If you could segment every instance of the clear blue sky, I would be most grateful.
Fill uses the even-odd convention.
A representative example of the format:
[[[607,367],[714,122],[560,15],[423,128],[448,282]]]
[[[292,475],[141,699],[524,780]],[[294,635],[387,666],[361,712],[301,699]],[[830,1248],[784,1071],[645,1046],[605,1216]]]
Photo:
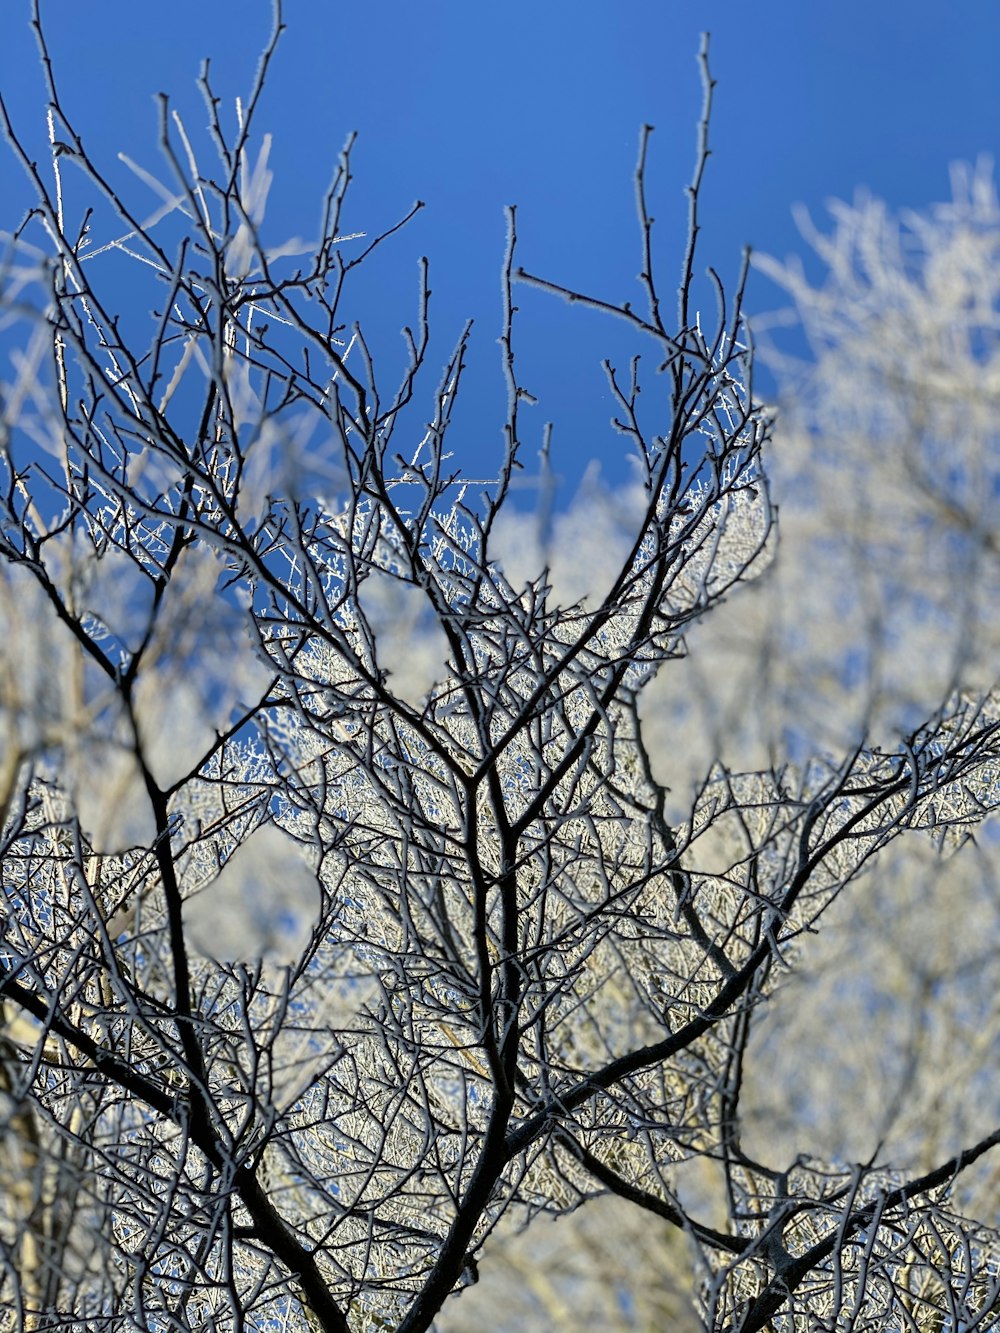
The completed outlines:
[[[637,296],[638,245],[631,180],[641,123],[655,124],[650,177],[663,285],[675,285],[701,94],[695,57],[701,29],[710,29],[717,90],[701,259],[732,281],[744,243],[781,256],[800,247],[790,210],[800,200],[820,219],[825,201],[866,186],[895,206],[923,206],[948,195],[948,163],[997,151],[1000,127],[1000,4],[995,0],[854,0],[684,4],[677,0],[372,0],[335,6],[322,0],[286,0],[284,35],[257,128],[273,132],[276,176],[265,239],[312,234],[333,163],[349,130],[360,131],[347,227],[375,232],[397,219],[418,196],[428,207],[366,276],[362,314],[394,383],[403,358],[396,332],[414,317],[417,256],[430,256],[436,360],[443,360],[468,315],[476,318],[472,364],[460,421],[463,470],[482,475],[498,456],[504,397],[496,346],[505,203],[517,202],[524,267],[615,300]],[[42,9],[65,102],[87,147],[144,207],[149,197],[113,159],[119,148],[157,172],[155,92],[168,91],[192,129],[205,123],[194,80],[206,54],[225,106],[248,88],[272,18],[270,0],[174,0],[168,5],[102,0],[89,5],[43,0]],[[572,479],[589,456],[601,456],[607,476],[622,475],[599,360],[625,352],[621,329],[540,296],[522,294],[523,381],[543,399],[526,425],[529,442],[554,417],[557,470]],[[0,86],[19,127],[40,153],[44,142],[44,92],[25,0],[5,0]],[[0,161],[2,228],[10,230],[25,199],[11,159]],[[759,277],[750,289],[749,309],[770,309],[778,295]]]

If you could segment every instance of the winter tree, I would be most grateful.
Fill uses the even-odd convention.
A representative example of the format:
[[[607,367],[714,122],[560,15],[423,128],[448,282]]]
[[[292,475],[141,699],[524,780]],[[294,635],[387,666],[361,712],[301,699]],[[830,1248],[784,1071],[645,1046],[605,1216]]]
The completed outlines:
[[[254,116],[281,31],[281,9],[251,92],[230,123],[204,74],[208,149],[161,100],[163,179],[140,170],[135,199],[113,189],[64,111],[39,25],[50,100],[51,164],[37,165],[0,103],[8,143],[34,187],[36,206],[8,237],[2,273],[2,826],[0,1319],[12,1328],[416,1330],[477,1325],[475,1281],[507,1266],[520,1231],[520,1283],[539,1297],[536,1327],[575,1326],[588,1276],[555,1272],[559,1235],[594,1242],[593,1216],[655,1244],[617,1249],[601,1300],[622,1323],[644,1289],[675,1288],[705,1329],[987,1328],[1000,1292],[996,1215],[962,1213],[963,1183],[1000,1139],[998,1121],[927,1161],[835,1157],[814,1114],[761,1133],[767,1074],[754,1061],[810,1063],[809,1049],[772,1022],[846,903],[862,911],[881,868],[906,855],[930,867],[984,822],[1000,798],[1000,699],[979,617],[996,554],[987,411],[981,453],[941,468],[931,447],[907,465],[911,425],[888,395],[871,495],[896,478],[900,513],[946,516],[956,536],[933,551],[935,580],[918,589],[901,559],[885,586],[940,609],[944,668],[898,690],[889,649],[912,623],[839,620],[846,634],[830,650],[774,596],[788,576],[767,469],[788,489],[780,526],[796,532],[795,505],[820,504],[823,539],[847,561],[891,534],[864,506],[864,430],[837,407],[831,361],[819,358],[817,409],[858,446],[838,454],[849,491],[808,490],[821,439],[811,422],[789,422],[790,454],[754,391],[741,276],[710,317],[695,305],[700,188],[707,160],[712,84],[707,70],[678,300],[663,291],[647,199],[647,127],[636,168],[641,300],[623,305],[523,270],[513,209],[503,270],[506,448],[490,481],[465,480],[452,417],[468,350],[464,337],[443,371],[428,366],[429,284],[425,269],[401,383],[382,383],[352,294],[354,274],[388,238],[341,234],[352,147],[347,145],[326,198],[322,234],[307,255],[264,246],[261,227],[272,175]],[[636,341],[633,361],[604,368],[636,482],[619,496],[529,527],[510,502],[515,471],[531,462],[516,349],[516,285],[528,285],[622,320]],[[993,331],[996,300],[972,283],[959,245],[941,286]],[[116,316],[107,268],[127,258],[147,325]],[[970,422],[993,371],[942,322],[941,356],[969,356]],[[923,408],[900,385],[900,408],[921,413],[929,444],[947,420],[931,380]],[[820,318],[847,368],[871,322],[845,327]],[[870,308],[887,316],[872,374],[896,372],[889,313],[870,281]],[[722,687],[763,661],[735,718]],[[744,638],[740,653],[712,634],[730,622]],[[783,271],[802,310],[818,299]],[[967,1099],[986,1105],[990,1090],[970,1076]],[[852,711],[860,655],[865,709]],[[703,694],[692,663],[715,678]]]

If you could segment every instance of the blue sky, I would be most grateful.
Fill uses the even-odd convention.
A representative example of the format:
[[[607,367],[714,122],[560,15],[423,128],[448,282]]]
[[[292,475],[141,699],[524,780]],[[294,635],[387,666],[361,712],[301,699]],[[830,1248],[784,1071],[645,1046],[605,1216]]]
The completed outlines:
[[[416,259],[430,256],[435,370],[424,383],[429,400],[437,370],[468,317],[476,319],[470,370],[454,443],[465,472],[487,474],[498,458],[505,398],[496,346],[505,204],[519,204],[520,261],[530,270],[613,300],[635,298],[639,253],[631,180],[641,123],[655,124],[649,174],[662,286],[672,288],[679,268],[701,90],[696,61],[700,31],[709,28],[717,88],[700,260],[733,281],[744,244],[781,256],[803,248],[790,212],[801,201],[821,220],[825,202],[865,186],[895,206],[921,207],[948,195],[948,163],[996,151],[1000,129],[1000,5],[993,0],[792,2],[680,4],[670,0],[423,0],[374,0],[336,7],[320,0],[286,0],[287,26],[257,126],[273,132],[275,180],[264,237],[271,241],[315,231],[320,201],[347,132],[359,131],[347,228],[375,232],[397,220],[419,196],[428,206],[365,273],[357,308],[392,383],[402,367],[401,326],[415,317]],[[169,6],[105,0],[87,6],[41,0],[64,103],[88,149],[143,207],[150,198],[114,158],[119,149],[157,172],[155,92],[167,91],[192,130],[206,119],[193,81],[206,54],[225,108],[248,88],[272,18],[270,0],[172,0]],[[608,478],[624,476],[620,443],[606,425],[612,407],[599,368],[604,355],[621,360],[630,348],[622,327],[527,291],[520,296],[522,378],[542,402],[524,422],[530,452],[551,417],[556,468],[570,487],[588,458],[599,457]],[[44,142],[44,91],[25,0],[5,0],[0,85],[17,125],[39,154]],[[0,162],[4,229],[10,230],[27,198],[9,157]],[[750,284],[749,309],[770,310],[780,297],[761,276]]]

